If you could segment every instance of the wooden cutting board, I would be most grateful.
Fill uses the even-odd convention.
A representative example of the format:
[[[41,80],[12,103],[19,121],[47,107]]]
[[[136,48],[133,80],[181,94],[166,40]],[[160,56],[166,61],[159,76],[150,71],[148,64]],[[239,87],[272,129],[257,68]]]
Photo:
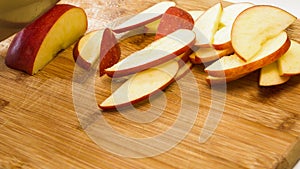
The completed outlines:
[[[72,55],[72,46],[59,54],[54,60],[35,76],[30,76],[24,73],[7,68],[4,63],[5,55],[10,39],[0,43],[0,168],[231,168],[291,168],[300,157],[300,109],[299,105],[300,95],[300,76],[293,77],[286,84],[274,87],[258,87],[258,71],[228,84],[225,91],[226,100],[224,105],[220,105],[217,97],[217,103],[212,103],[212,93],[219,92],[211,89],[205,81],[204,66],[194,66],[192,74],[195,81],[183,81],[184,83],[171,84],[164,93],[151,99],[150,103],[146,101],[131,109],[109,112],[101,112],[94,103],[103,101],[121,82],[113,82],[107,77],[101,78],[91,75],[87,80],[93,87],[78,81],[77,77],[88,77],[75,67]],[[101,0],[97,1],[89,0],[62,0],[61,3],[69,3],[85,8],[89,18],[89,31],[106,27],[115,19],[134,14],[160,1],[158,0]],[[108,126],[120,135],[133,140],[152,139],[156,136],[164,134],[177,123],[179,118],[187,124],[180,127],[185,133],[178,143],[161,153],[156,154],[143,151],[147,145],[136,146],[136,144],[122,144],[124,140],[119,140],[110,137],[112,132],[106,127]],[[123,41],[121,45],[123,57],[132,52],[141,48],[152,40],[149,36],[139,35]],[[179,7],[188,10],[204,10],[216,3],[216,1],[192,0],[176,1]],[[300,42],[300,24],[299,20],[288,29],[290,38]],[[199,143],[200,134],[204,131],[213,132],[205,143]],[[209,117],[215,121],[217,128],[205,128],[205,121]],[[186,117],[194,117],[184,119],[179,109],[185,108],[183,113],[190,112]],[[168,142],[172,143],[172,140],[164,140],[158,146],[164,148]],[[220,114],[210,114],[209,110],[215,110]],[[129,158],[139,154],[142,158]],[[196,87],[198,94],[191,92]],[[181,131],[175,131],[175,137]],[[184,128],[191,125],[191,130]],[[119,156],[124,152],[125,157]],[[132,155],[132,152],[140,152]]]

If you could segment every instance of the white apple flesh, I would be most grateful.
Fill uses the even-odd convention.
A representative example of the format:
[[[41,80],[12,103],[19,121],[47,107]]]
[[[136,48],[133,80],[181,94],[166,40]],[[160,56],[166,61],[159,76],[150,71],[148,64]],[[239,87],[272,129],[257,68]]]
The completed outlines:
[[[190,56],[190,57],[193,63],[196,64],[206,63],[214,61],[224,56],[226,56],[232,54],[234,52],[232,48],[230,48],[222,50],[217,50],[213,48],[201,48],[197,50]]]
[[[189,50],[193,45],[195,41],[195,35],[193,31],[185,29],[180,29],[160,39],[153,42],[149,45],[145,47],[145,48],[130,55],[116,64],[109,68],[105,70],[107,74],[112,77],[117,77],[124,76],[138,72],[158,65],[166,62],[172,59]]]
[[[290,79],[290,76],[280,76],[280,75],[277,62],[274,62],[262,68],[260,72],[259,85],[262,86],[273,86],[282,84],[286,82]]]
[[[175,76],[179,68],[177,61],[173,60],[158,66],[148,69],[138,73],[130,77],[130,79],[120,86],[117,90],[113,92],[111,96],[110,96],[99,105],[100,108],[104,110],[115,109],[120,108],[134,104],[138,102],[147,99],[151,95],[155,94],[160,91],[163,90],[172,83]]]
[[[281,76],[287,76],[300,74],[300,45],[298,42],[291,40],[291,46],[287,52],[281,57],[278,60],[278,64]]]

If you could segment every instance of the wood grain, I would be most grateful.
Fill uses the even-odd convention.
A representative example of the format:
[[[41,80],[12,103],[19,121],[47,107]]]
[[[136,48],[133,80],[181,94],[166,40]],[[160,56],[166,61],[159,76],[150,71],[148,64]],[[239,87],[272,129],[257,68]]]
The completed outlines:
[[[78,107],[74,93],[74,86],[85,87],[79,82],[73,80],[78,72],[72,57],[72,46],[59,54],[54,60],[35,76],[30,76],[24,73],[7,68],[4,63],[5,54],[11,39],[0,43],[0,147],[0,168],[134,168],[265,168],[291,168],[300,157],[300,108],[298,103],[300,99],[300,76],[293,77],[286,84],[274,87],[258,87],[258,71],[252,73],[227,85],[225,107],[221,121],[210,139],[206,143],[199,144],[199,136],[210,108],[211,100],[211,90],[206,82],[202,66],[195,66],[193,71],[199,90],[200,103],[194,125],[183,140],[172,149],[156,156],[137,159],[122,157],[107,151],[98,144],[101,139],[92,138],[98,133],[99,118],[103,118],[118,132],[128,137],[135,138],[149,138],[162,133],[170,128],[178,118],[182,94],[191,87],[189,83],[185,82],[185,90],[181,90],[179,84],[173,84],[165,90],[165,95],[160,95],[153,99],[153,105],[146,101],[136,105],[135,109],[127,109],[120,113],[116,111],[103,113],[88,106]],[[136,0],[101,0],[97,1],[69,0],[62,0],[61,3],[70,3],[85,8],[89,18],[89,31],[106,27],[113,20],[125,16],[134,14],[160,1],[158,0],[150,0],[146,1]],[[92,76],[89,80],[95,79],[95,95],[98,103],[103,100],[121,83],[111,81],[108,77],[100,78]],[[124,58],[128,53],[141,48],[151,41],[151,36],[140,35],[123,41],[121,45]],[[204,10],[218,1],[176,0],[178,6],[187,10],[199,9]],[[299,20],[288,29],[289,36],[300,43],[300,25]],[[126,118],[123,114],[135,117],[141,116],[154,117],[154,121],[146,123],[138,123]],[[184,103],[192,105],[198,101],[192,96]],[[166,97],[166,108],[162,107],[156,100],[164,99]],[[89,100],[84,100],[86,92],[76,94],[82,97],[82,102],[89,104]],[[135,150],[129,145],[122,145],[124,149]],[[85,110],[85,114],[75,110]]]

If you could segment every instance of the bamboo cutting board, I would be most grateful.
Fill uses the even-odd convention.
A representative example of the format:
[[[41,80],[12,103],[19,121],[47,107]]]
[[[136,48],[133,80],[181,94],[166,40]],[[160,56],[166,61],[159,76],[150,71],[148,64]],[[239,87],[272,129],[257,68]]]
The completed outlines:
[[[35,76],[30,76],[21,72],[7,68],[4,63],[5,55],[10,39],[0,43],[0,161],[0,168],[176,168],[291,168],[300,157],[300,109],[299,105],[300,95],[300,76],[293,77],[286,84],[274,87],[258,87],[258,71],[236,81],[229,83],[225,89],[212,90],[204,80],[203,66],[195,66],[191,74],[181,81],[168,87],[164,93],[150,99],[137,105],[131,109],[109,112],[102,112],[96,108],[95,103],[102,101],[119,85],[121,80],[112,82],[108,77],[100,78],[96,76],[83,74],[75,65],[72,56],[72,50],[73,46],[60,53],[54,60]],[[60,3],[69,3],[83,7],[87,12],[89,19],[89,31],[109,26],[112,20],[134,14],[160,1],[158,0],[143,1],[139,0],[112,0],[86,1],[64,0]],[[134,51],[142,48],[152,40],[152,36],[139,35],[122,41],[121,46],[123,57]],[[188,10],[204,10],[216,3],[216,1],[192,0],[176,1],[179,7]],[[290,38],[300,42],[300,24],[299,20],[288,29]],[[150,140],[147,144],[138,145],[127,140]],[[206,126],[205,122],[209,116],[218,127]],[[156,136],[166,135],[167,131],[174,131],[166,137],[155,143]],[[202,133],[207,135],[212,134],[207,140],[199,139]],[[177,130],[172,130],[178,123]],[[111,135],[112,131],[118,132]],[[115,137],[120,135],[124,138]]]

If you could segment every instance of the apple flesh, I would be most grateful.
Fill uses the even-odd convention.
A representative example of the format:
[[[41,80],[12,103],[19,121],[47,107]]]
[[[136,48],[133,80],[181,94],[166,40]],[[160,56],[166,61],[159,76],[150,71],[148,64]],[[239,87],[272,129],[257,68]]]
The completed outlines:
[[[286,82],[290,79],[290,76],[280,76],[280,72],[279,71],[277,62],[274,62],[262,68],[260,72],[259,85],[262,86],[271,86],[278,85],[282,84]]]
[[[160,39],[153,42],[140,51],[135,52],[111,67],[105,70],[106,74],[111,77],[117,77],[124,76],[142,71],[143,70],[153,67],[166,62],[174,58],[187,51],[191,48],[195,41],[195,35],[193,31],[185,29],[180,29]]]
[[[289,49],[290,45],[290,41],[286,33],[284,31],[274,38],[267,41],[263,44],[262,48],[252,59],[247,62],[246,62],[241,59],[235,54],[229,56],[225,56],[213,63],[204,70],[210,75],[213,76],[221,76],[221,77],[225,75],[230,77],[233,76],[237,76],[243,74],[249,73],[265,66],[277,60],[278,59]]]
[[[163,15],[161,19],[156,33],[155,40],[159,39],[179,29],[187,29],[192,30],[194,26],[194,21],[191,15],[186,11],[180,8],[176,7],[170,7]]]
[[[213,41],[213,44],[212,44],[214,48],[219,50],[231,48],[231,32],[233,24],[238,15],[243,11],[248,8],[253,6],[253,4],[249,3],[236,3],[234,4],[233,4],[224,8],[223,9],[222,15],[220,19],[219,28],[217,32],[215,33]]]
[[[117,26],[112,29],[115,33],[120,33],[128,31],[145,25],[161,18],[162,16],[168,8],[176,5],[176,3],[174,2],[168,1],[164,1],[166,2],[162,2],[158,3],[147,9],[132,17],[126,21],[121,24]]]
[[[204,12],[195,22],[194,29],[195,34],[196,32],[196,41],[195,45],[198,46],[209,46],[213,41],[214,35],[218,29],[219,22],[221,17],[223,8],[222,7],[221,3],[218,3],[216,4]]]
[[[247,75],[248,73],[244,74],[242,74],[235,76],[230,76],[232,77],[227,76],[221,77],[217,77],[208,75],[206,78],[207,83],[210,85],[218,85],[231,82],[232,81],[236,80],[243,77]]]
[[[217,50],[213,48],[201,48],[197,50],[191,55],[190,56],[191,60],[193,60],[192,62],[195,64],[199,64],[211,62],[216,60],[224,56],[230,55],[230,54],[234,53],[233,49],[231,48],[226,49],[222,50]]]
[[[248,61],[254,57],[261,49],[264,42],[276,36],[294,22],[297,18],[289,13],[279,8],[273,6],[263,5],[256,5],[245,10],[237,17],[233,24],[231,35],[232,45],[236,53],[240,57],[245,61]]]
[[[151,95],[155,94],[164,89],[172,83],[175,76],[179,68],[177,61],[173,60],[170,61],[156,67],[151,68],[138,73],[132,76],[123,84],[110,96],[98,106],[103,110],[107,110],[120,108],[134,104],[135,104],[146,99]]]
[[[184,77],[187,73],[191,72],[191,70],[193,66],[193,64],[189,61],[187,62],[180,67],[174,79],[175,79],[175,81],[179,80]]]
[[[278,64],[281,76],[287,76],[300,74],[300,45],[298,42],[291,40],[291,46],[287,52],[281,57],[278,60]]]
[[[70,5],[63,4],[61,5],[57,5],[50,10],[34,22],[29,25],[17,34],[10,45],[5,60],[6,65],[12,68],[24,71],[31,75],[35,74],[50,62],[57,54],[60,51],[67,48],[80,38],[85,32],[87,28],[87,17],[83,9]]]

